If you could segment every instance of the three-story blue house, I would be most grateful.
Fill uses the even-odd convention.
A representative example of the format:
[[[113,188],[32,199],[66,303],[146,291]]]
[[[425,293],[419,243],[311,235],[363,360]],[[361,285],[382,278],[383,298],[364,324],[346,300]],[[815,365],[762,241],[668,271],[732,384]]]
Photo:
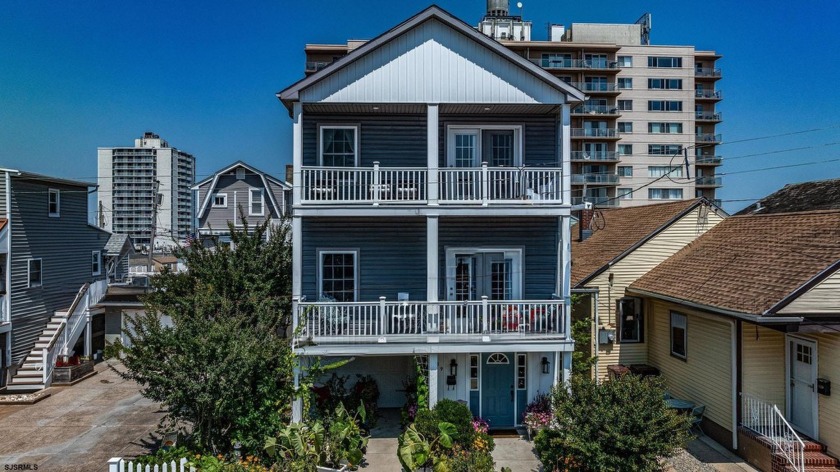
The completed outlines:
[[[399,407],[404,401],[400,383],[411,374],[413,358],[419,357],[428,368],[431,405],[443,397],[467,402],[472,412],[489,420],[492,428],[519,425],[526,402],[569,377],[573,344],[570,334],[569,285],[570,259],[570,107],[582,101],[584,94],[434,5],[277,94],[293,119],[293,187],[292,216],[296,349],[305,359],[315,356],[355,359],[342,370],[376,377],[381,392],[380,407]]]

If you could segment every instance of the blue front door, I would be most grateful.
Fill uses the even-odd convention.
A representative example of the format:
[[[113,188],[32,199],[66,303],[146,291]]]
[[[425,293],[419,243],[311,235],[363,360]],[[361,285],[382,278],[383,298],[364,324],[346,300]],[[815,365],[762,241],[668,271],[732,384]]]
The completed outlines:
[[[482,357],[481,388],[482,410],[482,417],[489,421],[490,428],[496,429],[501,428],[509,428],[514,426],[514,364],[515,358],[513,353],[484,353]]]

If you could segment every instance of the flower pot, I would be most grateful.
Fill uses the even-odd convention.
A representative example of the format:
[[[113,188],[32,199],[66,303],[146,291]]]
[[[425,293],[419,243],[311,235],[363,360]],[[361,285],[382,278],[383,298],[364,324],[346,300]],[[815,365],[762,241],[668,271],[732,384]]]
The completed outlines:
[[[324,466],[316,466],[316,468],[317,472],[345,472],[349,469],[347,465],[342,466],[340,469],[336,469]]]

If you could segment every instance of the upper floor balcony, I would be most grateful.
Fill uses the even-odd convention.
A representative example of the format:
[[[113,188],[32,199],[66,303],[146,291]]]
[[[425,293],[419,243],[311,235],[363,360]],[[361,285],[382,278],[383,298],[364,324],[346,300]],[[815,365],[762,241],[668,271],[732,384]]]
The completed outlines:
[[[585,173],[581,174],[571,174],[571,181],[572,185],[592,184],[601,185],[618,185],[619,181],[619,176],[615,174],[599,173]]]
[[[618,117],[621,113],[615,106],[609,105],[605,105],[585,104],[573,108],[571,112],[572,115],[600,115]]]
[[[718,143],[722,142],[722,134],[706,133],[699,133],[695,135],[696,143]]]
[[[621,91],[615,83],[597,82],[572,82],[571,85],[572,85],[580,90],[594,95],[599,94],[605,94],[618,95]]]
[[[717,123],[722,121],[722,113],[718,112],[696,111],[696,121],[708,122],[712,122]]]
[[[713,166],[717,166],[722,164],[722,156],[713,156],[705,155],[703,156],[695,156],[695,164],[698,165]]]
[[[695,91],[695,100],[708,100],[717,101],[723,99],[722,95],[722,91],[718,90],[706,89],[699,89]]]
[[[618,162],[621,158],[620,154],[614,151],[582,151],[571,151],[571,162],[586,162],[590,161],[605,162]]]
[[[701,67],[697,67],[695,70],[695,78],[707,78],[718,79],[722,77],[721,69],[717,68]]]
[[[387,204],[420,205],[434,204],[487,206],[493,204],[562,204],[562,169],[553,167],[490,167],[485,163],[480,167],[456,167],[442,168],[435,171],[436,177],[431,179],[429,169],[422,167],[381,167],[375,161],[373,167],[303,167],[301,182],[301,205],[355,204],[379,206]]]
[[[428,342],[478,344],[496,341],[561,340],[567,339],[568,321],[563,300],[490,300],[485,296],[478,300],[450,301],[388,301],[382,296],[379,301],[365,302],[295,302],[294,321],[297,344],[352,344],[424,343]]]
[[[571,138],[574,139],[621,139],[618,130],[614,128],[571,128]]]
[[[585,70],[611,71],[618,72],[620,69],[618,62],[600,59],[574,59],[566,57],[543,57],[541,58],[531,58],[530,60],[541,67],[548,69]]]
[[[722,178],[713,176],[701,176],[696,178],[695,183],[697,187],[722,187]]]

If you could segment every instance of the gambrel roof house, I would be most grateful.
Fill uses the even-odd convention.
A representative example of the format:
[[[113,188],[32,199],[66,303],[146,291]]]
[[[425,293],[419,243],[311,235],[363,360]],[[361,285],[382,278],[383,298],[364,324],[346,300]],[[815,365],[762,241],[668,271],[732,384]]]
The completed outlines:
[[[535,395],[568,378],[573,347],[569,333],[570,107],[584,100],[583,93],[433,5],[277,94],[293,120],[293,292],[296,324],[302,333],[294,346],[305,361],[315,355],[355,359],[339,372],[373,374],[382,393],[380,406],[400,407],[406,400],[401,388],[416,359],[427,368],[432,406],[439,398],[466,401],[473,413],[491,419],[491,428],[505,428],[521,423],[524,407]]]
[[[578,309],[593,321],[593,337],[592,355],[596,357],[595,372],[596,378],[607,379],[609,365],[647,364],[648,327],[645,310],[638,299],[626,296],[625,289],[636,280],[723,220],[727,214],[704,198],[656,204],[624,208],[596,210],[591,218],[582,218],[583,224],[590,220],[591,235],[581,239],[580,222],[572,227],[572,265],[571,274],[572,292],[584,297]]]
[[[769,470],[770,453],[755,454],[762,447],[765,425],[758,418],[772,417],[774,404],[801,437],[822,443],[805,457],[809,462],[827,448],[830,454],[840,453],[840,400],[827,389],[832,379],[840,381],[840,209],[736,216],[728,218],[629,286],[627,294],[644,298],[651,331],[648,344],[648,362],[660,370],[673,394],[706,406],[703,428],[711,436],[739,452],[764,470]]]
[[[215,172],[209,177],[195,184],[192,189],[195,193],[197,227],[200,239],[206,239],[210,236],[217,236],[221,242],[226,243],[230,240],[229,223],[241,228],[243,216],[251,228],[268,220],[279,222],[285,217],[290,197],[291,185],[240,160]]]

